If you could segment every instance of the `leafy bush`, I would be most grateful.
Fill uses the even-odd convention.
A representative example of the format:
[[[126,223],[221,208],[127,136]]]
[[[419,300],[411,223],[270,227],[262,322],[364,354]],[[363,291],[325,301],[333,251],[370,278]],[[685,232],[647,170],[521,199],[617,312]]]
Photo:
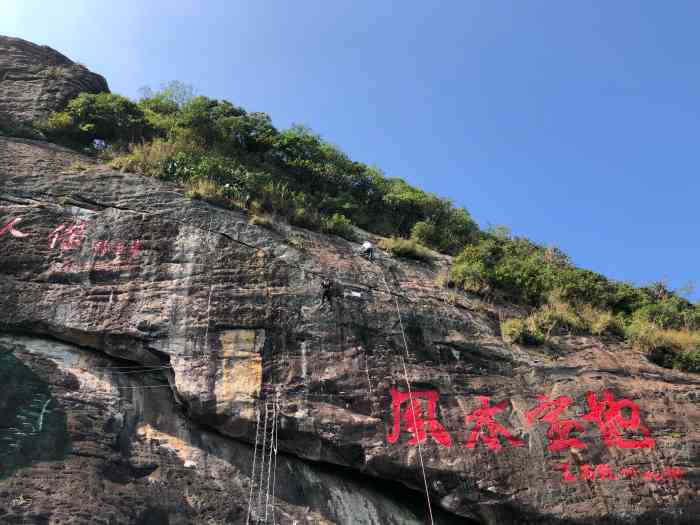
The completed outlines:
[[[500,325],[502,338],[506,342],[510,344],[520,344],[528,346],[542,345],[545,341],[545,336],[537,327],[523,319],[516,319],[503,320]]]
[[[221,206],[230,206],[232,203],[231,199],[227,196],[225,191],[219,185],[208,179],[199,178],[201,179],[194,179],[186,184],[185,189],[186,189],[185,196],[189,198],[202,200]]]
[[[504,298],[517,302],[534,306],[542,304],[548,292],[555,288],[556,265],[547,262],[545,250],[524,238],[504,239],[486,235],[476,244],[466,246],[453,262],[450,274],[451,284],[476,293],[484,293],[498,291]]]
[[[355,240],[355,233],[351,221],[341,213],[334,213],[331,217],[323,218],[321,221],[321,230],[326,233],[337,235],[349,240]]]
[[[624,325],[621,319],[615,316],[611,311],[599,310],[589,305],[583,305],[579,313],[588,331],[595,335],[624,336]]]
[[[700,348],[699,350],[683,351],[679,352],[673,364],[673,367],[683,371],[690,372],[700,373]]]
[[[700,372],[700,332],[695,331],[672,329],[663,329],[650,322],[637,318],[628,324],[625,330],[628,340],[637,348],[647,353],[651,360],[662,366],[693,372]]]
[[[395,238],[384,239],[379,242],[379,247],[388,252],[395,257],[416,260],[426,262],[432,261],[432,256],[428,249],[419,244],[415,241],[411,239]]]
[[[681,298],[673,296],[669,296],[655,302],[647,304],[634,311],[633,318],[652,323],[661,328],[682,328],[687,324],[694,325],[697,323],[696,314],[696,310],[689,308],[689,304]]]
[[[63,140],[80,144],[89,144],[95,139],[101,139],[111,143],[115,142],[124,144],[136,142],[148,136],[149,130],[143,111],[132,101],[122,96],[110,93],[82,93],[70,101],[64,111],[51,113],[45,122],[39,124],[40,128],[51,138],[59,141]]]
[[[168,174],[172,171],[172,163],[181,149],[174,143],[161,139],[157,139],[149,142],[131,145],[129,153],[114,158],[111,162],[112,167],[125,171],[136,172],[149,176],[168,178]]]

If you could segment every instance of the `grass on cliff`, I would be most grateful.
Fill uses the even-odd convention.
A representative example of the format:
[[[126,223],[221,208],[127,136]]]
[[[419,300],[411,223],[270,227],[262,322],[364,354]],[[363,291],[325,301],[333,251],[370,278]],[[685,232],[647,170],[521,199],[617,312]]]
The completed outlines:
[[[228,207],[242,207],[248,195],[256,216],[285,220],[291,224],[355,240],[356,226],[390,239],[382,246],[395,256],[430,261],[430,249],[455,256],[445,286],[492,300],[516,303],[532,311],[526,319],[507,322],[502,332],[508,341],[539,343],[557,332],[586,333],[623,337],[655,357],[661,350],[674,356],[657,360],[665,365],[696,371],[700,308],[658,283],[640,287],[611,280],[592,271],[576,267],[562,251],[511,235],[505,228],[481,231],[465,209],[453,206],[449,200],[424,192],[397,178],[386,177],[378,168],[355,161],[306,127],[297,125],[278,131],[266,113],[249,112],[226,101],[192,96],[191,89],[179,83],[172,84],[135,102],[115,94],[82,94],[37,126],[51,139],[84,147],[96,139],[108,140],[113,149],[113,166],[182,184],[188,196]]]
[[[395,257],[400,258],[422,261],[423,262],[431,262],[432,258],[430,251],[413,239],[395,238],[384,239],[379,242],[379,247],[388,252]]]

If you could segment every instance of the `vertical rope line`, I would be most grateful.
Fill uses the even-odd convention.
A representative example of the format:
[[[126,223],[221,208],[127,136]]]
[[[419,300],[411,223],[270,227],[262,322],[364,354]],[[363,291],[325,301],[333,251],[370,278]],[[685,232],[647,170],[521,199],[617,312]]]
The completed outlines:
[[[367,350],[365,347],[364,351],[365,365],[365,370],[368,383],[370,400],[370,415],[374,415],[374,397],[369,370],[369,363],[367,354]]]
[[[272,459],[274,448],[274,430],[276,423],[276,406],[273,402],[272,407],[272,416],[270,442],[270,446],[268,462],[266,498],[265,509],[265,524],[267,521],[270,497],[270,486],[272,466]]]
[[[256,409],[256,430],[255,443],[253,457],[252,470],[250,478],[250,490],[248,506],[248,510],[246,522],[246,525],[249,525],[250,521],[252,505],[253,492],[255,481],[255,472],[257,452],[259,432],[260,426],[260,413],[259,409]]]
[[[265,452],[267,440],[268,407],[267,403],[265,403],[264,423],[263,430],[263,435],[262,452],[260,470],[260,480],[258,488],[258,494],[256,512],[256,522],[260,521],[259,517],[261,504],[262,504],[262,493],[263,479],[265,467]]]
[[[278,443],[278,429],[279,407],[279,390],[275,398],[275,410],[277,415],[275,419],[274,430],[274,463],[273,472],[272,495],[273,504],[272,509],[272,519],[273,525],[276,525],[275,510],[275,498],[276,476],[277,463]]]
[[[431,525],[434,525],[434,522],[427,481],[423,458],[422,449],[420,441],[416,440],[418,447],[420,465],[423,478],[429,516]],[[412,390],[407,370],[405,357],[401,355],[401,360],[409,395],[410,410],[412,415],[414,429],[418,430],[415,412],[413,408],[413,403]],[[408,347],[402,320],[401,313],[397,297],[394,295],[394,299],[397,311],[406,357],[409,357]],[[383,268],[382,269],[382,275],[384,283],[390,296],[393,296],[387,282]]]

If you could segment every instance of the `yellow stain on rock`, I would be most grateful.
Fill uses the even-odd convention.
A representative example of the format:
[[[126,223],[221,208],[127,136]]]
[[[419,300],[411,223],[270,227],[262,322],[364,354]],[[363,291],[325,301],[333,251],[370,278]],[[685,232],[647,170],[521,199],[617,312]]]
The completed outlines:
[[[202,453],[199,449],[190,446],[181,438],[160,431],[147,424],[140,424],[136,430],[137,435],[150,441],[154,441],[158,442],[159,446],[166,448],[174,452],[184,462],[192,461],[196,463]]]
[[[217,370],[215,376],[214,392],[216,397],[218,414],[227,414],[232,404],[238,402],[251,402],[259,396],[262,384],[262,349],[265,339],[265,330],[238,329],[221,332],[219,336],[221,345]]]

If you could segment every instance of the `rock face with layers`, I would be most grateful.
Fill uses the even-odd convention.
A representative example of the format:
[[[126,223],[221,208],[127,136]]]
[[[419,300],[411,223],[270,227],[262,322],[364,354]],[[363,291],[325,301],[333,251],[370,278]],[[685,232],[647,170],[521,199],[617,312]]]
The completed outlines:
[[[50,112],[62,109],[69,100],[82,92],[96,93],[108,90],[108,85],[103,77],[90,71],[82,65],[73,62],[60,53],[46,46],[40,46],[24,40],[0,35],[0,118],[9,118],[17,122],[29,122],[47,117]]]
[[[90,504],[106,506],[105,523],[232,523],[247,523],[249,490],[258,495],[265,480],[250,484],[253,453],[264,432],[265,407],[277,406],[278,477],[274,499],[277,523],[408,523],[427,520],[426,488],[436,523],[527,524],[691,524],[700,513],[700,377],[663,369],[618,341],[583,337],[558,337],[550,347],[528,348],[504,345],[499,335],[499,317],[512,315],[515,307],[490,305],[437,284],[450,259],[436,254],[432,264],[398,261],[379,251],[373,263],[355,255],[358,244],[281,224],[268,228],[252,226],[245,212],[226,210],[185,198],[177,186],[137,175],[112,171],[63,148],[41,142],[0,138],[0,332],[0,360],[16,372],[0,376],[20,393],[0,397],[0,454],[4,474],[0,474],[0,518],[10,523],[58,523],[81,508],[55,487],[59,481],[80,491],[102,484],[113,499],[88,491]],[[322,278],[333,278],[338,292],[331,305],[320,306]],[[74,523],[93,523],[81,514]]]

